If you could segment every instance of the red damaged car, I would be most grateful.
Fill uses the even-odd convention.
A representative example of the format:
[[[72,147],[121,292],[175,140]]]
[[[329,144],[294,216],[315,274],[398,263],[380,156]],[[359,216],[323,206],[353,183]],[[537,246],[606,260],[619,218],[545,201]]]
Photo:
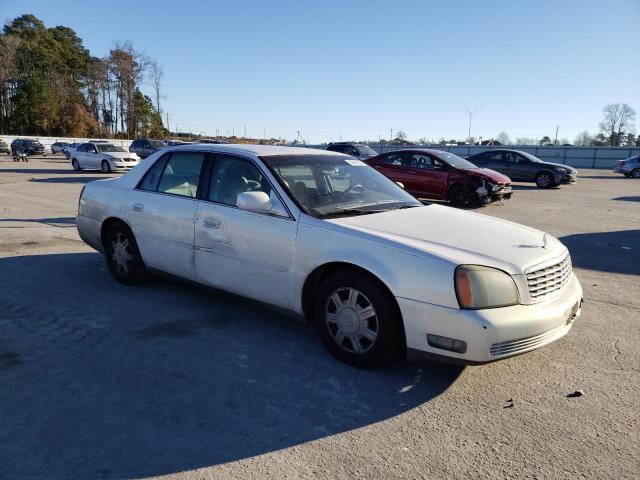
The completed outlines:
[[[407,192],[418,198],[450,201],[452,205],[465,208],[475,207],[499,200],[510,198],[512,193],[510,178],[493,170],[481,168],[458,156],[447,152],[429,149],[409,149],[384,153],[363,161],[373,167],[389,178],[402,184]]]

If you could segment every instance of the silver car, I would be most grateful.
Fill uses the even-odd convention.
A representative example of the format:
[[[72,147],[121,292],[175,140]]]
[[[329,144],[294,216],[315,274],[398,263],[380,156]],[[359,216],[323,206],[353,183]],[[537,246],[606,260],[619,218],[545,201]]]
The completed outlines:
[[[624,160],[619,160],[616,164],[613,169],[614,172],[623,173],[627,177],[640,178],[640,154],[633,156],[628,158]]]

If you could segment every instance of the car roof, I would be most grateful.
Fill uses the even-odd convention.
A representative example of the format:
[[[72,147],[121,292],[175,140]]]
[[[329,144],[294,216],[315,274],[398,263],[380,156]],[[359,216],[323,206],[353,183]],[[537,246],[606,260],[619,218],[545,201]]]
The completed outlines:
[[[319,149],[299,147],[265,145],[251,144],[190,144],[186,145],[179,145],[174,147],[170,147],[169,151],[192,150],[196,150],[216,152],[243,153],[258,156],[298,155],[322,155],[333,156],[342,154]]]

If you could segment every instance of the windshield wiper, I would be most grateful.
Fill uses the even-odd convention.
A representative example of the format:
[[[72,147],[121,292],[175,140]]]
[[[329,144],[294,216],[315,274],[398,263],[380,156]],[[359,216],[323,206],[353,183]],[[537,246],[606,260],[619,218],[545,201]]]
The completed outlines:
[[[380,213],[386,210],[356,209],[341,209],[330,212],[321,215],[321,218],[328,218],[340,216],[363,215],[375,213]]]

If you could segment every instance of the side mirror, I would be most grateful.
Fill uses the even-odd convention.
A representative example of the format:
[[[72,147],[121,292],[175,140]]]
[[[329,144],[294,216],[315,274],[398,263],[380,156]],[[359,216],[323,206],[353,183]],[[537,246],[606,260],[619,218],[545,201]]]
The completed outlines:
[[[399,182],[395,182],[397,185],[404,189],[405,187],[403,183]]]
[[[257,213],[266,213],[279,216],[287,216],[285,209],[272,192],[272,198],[264,192],[258,191],[253,192],[243,192],[238,195],[236,205],[239,209]]]

